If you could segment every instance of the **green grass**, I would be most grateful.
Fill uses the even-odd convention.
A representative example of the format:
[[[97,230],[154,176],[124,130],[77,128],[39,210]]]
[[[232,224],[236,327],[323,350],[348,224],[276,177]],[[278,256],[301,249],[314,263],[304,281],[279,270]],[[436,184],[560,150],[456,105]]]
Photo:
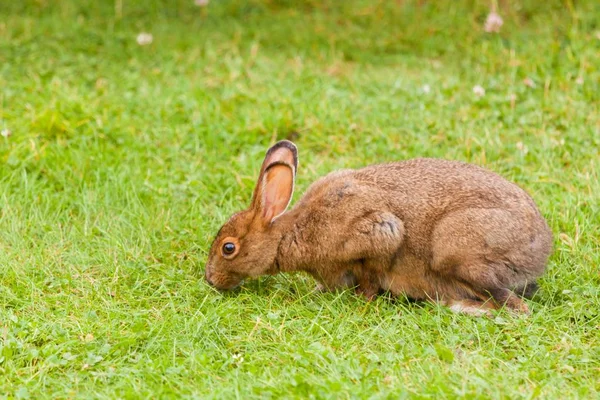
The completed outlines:
[[[0,3],[0,129],[12,135],[0,138],[0,398],[306,398],[594,398],[600,396],[600,4],[596,1],[499,1],[505,22],[499,34],[485,33],[482,28],[490,4],[472,1],[368,1],[214,0],[205,8],[194,7],[193,1],[79,1],[25,0]],[[455,315],[445,308],[382,297],[369,304],[350,293],[315,294],[312,280],[300,274],[249,281],[238,293],[220,294],[203,282],[203,267],[212,237],[229,215],[247,205],[265,147],[286,136],[294,138],[301,151],[296,199],[315,178],[335,169],[421,156],[445,157],[481,164],[520,184],[532,194],[555,233],[555,249],[528,318],[501,312],[491,319]],[[153,33],[154,43],[140,47],[135,40],[140,31]],[[485,97],[474,95],[474,85],[485,87]]]

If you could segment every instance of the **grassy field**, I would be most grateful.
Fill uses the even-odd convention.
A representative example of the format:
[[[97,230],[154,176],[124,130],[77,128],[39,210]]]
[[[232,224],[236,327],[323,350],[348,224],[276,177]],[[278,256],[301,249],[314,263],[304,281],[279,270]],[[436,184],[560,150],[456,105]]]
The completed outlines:
[[[600,3],[594,0],[499,1],[504,23],[499,33],[485,33],[483,25],[491,3],[470,1],[213,0],[204,8],[191,1],[24,0],[0,3],[0,352],[0,398],[336,398],[594,398],[600,396]],[[531,317],[515,316],[501,310],[492,319],[456,315],[445,308],[382,297],[370,304],[350,293],[313,294],[314,281],[303,275],[278,276],[249,282],[237,293],[220,294],[203,282],[204,261],[214,233],[231,213],[247,205],[266,146],[281,138],[293,138],[301,152],[296,199],[314,179],[334,169],[421,156],[464,160],[485,166],[520,184],[532,194],[555,232],[555,250],[537,296],[529,302]],[[140,46],[135,39],[142,31],[153,35],[152,43]]]

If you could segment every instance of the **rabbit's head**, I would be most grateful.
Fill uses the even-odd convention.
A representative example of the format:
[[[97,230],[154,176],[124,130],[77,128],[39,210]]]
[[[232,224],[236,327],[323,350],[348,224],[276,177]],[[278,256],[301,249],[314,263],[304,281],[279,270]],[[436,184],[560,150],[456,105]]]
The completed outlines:
[[[293,193],[295,176],[298,162],[296,145],[288,141],[280,141],[271,147],[266,154],[253,195],[250,207],[246,210],[234,214],[219,231],[211,247],[205,269],[205,276],[208,283],[219,289],[232,289],[240,285],[245,278],[278,273],[276,262],[277,248],[284,230],[275,228],[273,223],[286,209],[290,202]]]

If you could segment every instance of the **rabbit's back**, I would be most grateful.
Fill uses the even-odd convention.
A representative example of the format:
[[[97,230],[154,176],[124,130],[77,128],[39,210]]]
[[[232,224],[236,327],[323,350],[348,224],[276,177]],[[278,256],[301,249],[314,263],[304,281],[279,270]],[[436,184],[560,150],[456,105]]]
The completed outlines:
[[[475,165],[462,162],[428,158],[421,158],[404,161],[372,165],[356,170],[341,170],[330,173],[313,183],[291,212],[299,219],[305,214],[319,215],[319,223],[307,224],[316,227],[356,217],[356,214],[370,208],[382,207],[399,217],[410,230],[413,236],[428,237],[436,223],[447,214],[467,208],[496,209],[510,210],[525,219],[544,224],[544,220],[531,197],[520,187],[495,173]]]
[[[495,173],[475,165],[461,162],[438,159],[423,158],[399,162],[374,165],[354,171],[353,178],[372,187],[378,195],[384,195],[402,208],[401,212],[413,210],[447,212],[457,208],[471,207],[530,208],[535,206],[529,195],[515,184],[508,181]]]

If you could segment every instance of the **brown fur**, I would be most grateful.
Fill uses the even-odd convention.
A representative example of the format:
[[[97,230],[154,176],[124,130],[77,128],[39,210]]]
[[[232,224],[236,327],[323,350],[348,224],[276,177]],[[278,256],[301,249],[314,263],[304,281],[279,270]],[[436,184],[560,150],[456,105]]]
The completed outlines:
[[[297,149],[291,142],[281,141],[269,149],[261,170],[250,208],[234,215],[220,230],[211,248],[206,268],[206,280],[217,288],[228,289],[237,286],[244,278],[290,271],[305,271],[318,280],[323,288],[331,290],[342,287],[354,287],[369,299],[382,290],[416,299],[432,300],[448,305],[454,310],[477,314],[502,306],[527,313],[527,306],[512,290],[526,291],[544,271],[552,245],[552,233],[530,196],[525,191],[496,174],[474,165],[438,159],[420,159],[369,166],[361,169],[336,171],[316,181],[290,211],[284,212],[292,194],[297,164]],[[225,258],[222,249],[227,240],[236,242],[236,254]]]

